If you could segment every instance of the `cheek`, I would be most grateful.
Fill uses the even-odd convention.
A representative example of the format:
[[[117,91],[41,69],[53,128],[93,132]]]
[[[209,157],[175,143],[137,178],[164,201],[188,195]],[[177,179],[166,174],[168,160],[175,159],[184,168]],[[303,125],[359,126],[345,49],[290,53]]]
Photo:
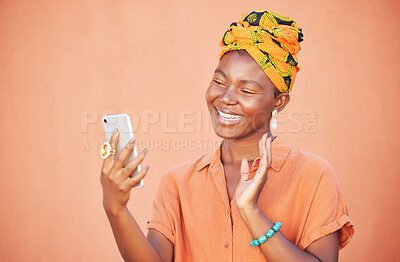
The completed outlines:
[[[206,101],[209,105],[212,104],[215,99],[219,96],[219,92],[217,91],[215,87],[211,86],[209,86],[205,93],[205,97]]]
[[[265,99],[256,99],[256,100],[245,102],[247,103],[242,103],[242,108],[247,117],[253,121],[266,121],[268,118],[270,114],[270,108],[273,108],[272,107],[268,105],[271,104],[270,101],[266,101]]]

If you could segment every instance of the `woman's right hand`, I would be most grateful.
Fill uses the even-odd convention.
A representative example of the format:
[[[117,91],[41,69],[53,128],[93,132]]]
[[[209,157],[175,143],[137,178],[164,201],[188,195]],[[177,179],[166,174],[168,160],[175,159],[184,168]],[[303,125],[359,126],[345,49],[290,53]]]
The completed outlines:
[[[125,209],[130,197],[130,192],[133,187],[140,183],[140,180],[144,178],[148,171],[149,166],[144,167],[141,172],[130,178],[129,175],[134,172],[137,167],[144,159],[147,152],[147,148],[124,167],[123,164],[134,148],[135,141],[133,138],[114,159],[114,155],[111,155],[106,159],[103,162],[100,179],[103,189],[103,206],[107,214],[117,215],[121,210]],[[109,142],[112,148],[115,149],[117,145],[119,137],[119,132],[116,128]]]

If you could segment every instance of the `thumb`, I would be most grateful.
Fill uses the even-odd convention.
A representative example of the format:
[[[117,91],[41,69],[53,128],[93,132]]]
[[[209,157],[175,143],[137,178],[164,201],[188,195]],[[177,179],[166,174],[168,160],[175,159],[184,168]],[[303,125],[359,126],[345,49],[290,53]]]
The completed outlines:
[[[248,162],[246,158],[243,158],[242,162],[241,163],[241,181],[248,181],[250,177],[249,166]]]

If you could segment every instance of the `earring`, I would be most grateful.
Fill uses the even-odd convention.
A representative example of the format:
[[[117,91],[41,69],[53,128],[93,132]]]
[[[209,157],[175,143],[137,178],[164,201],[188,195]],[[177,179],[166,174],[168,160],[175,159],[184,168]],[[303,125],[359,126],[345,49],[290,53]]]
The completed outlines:
[[[273,110],[272,115],[271,124],[273,129],[277,129],[277,122],[276,118],[275,118],[277,114],[277,110],[275,110],[277,109]]]

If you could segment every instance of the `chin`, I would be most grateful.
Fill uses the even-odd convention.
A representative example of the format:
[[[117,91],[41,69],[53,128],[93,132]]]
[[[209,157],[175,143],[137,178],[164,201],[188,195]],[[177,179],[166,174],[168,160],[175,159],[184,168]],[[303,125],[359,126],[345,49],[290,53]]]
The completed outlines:
[[[245,121],[242,121],[244,122],[239,124],[225,125],[221,124],[221,119],[215,118],[215,116],[212,116],[212,123],[214,131],[216,135],[224,139],[240,139],[252,136],[257,133],[264,133],[268,131],[265,127],[264,129],[264,125],[260,126],[257,128],[253,129],[249,128],[249,127]]]
[[[218,136],[224,139],[237,139],[241,137],[241,136],[234,131],[233,132],[229,132],[225,131],[217,130],[214,127],[214,130],[217,136]]]
[[[245,130],[245,118],[243,118],[238,121],[231,120],[227,119],[223,119],[218,113],[216,109],[213,107],[211,111],[209,111],[214,131],[219,137],[226,139],[233,139],[240,138],[242,137]]]

